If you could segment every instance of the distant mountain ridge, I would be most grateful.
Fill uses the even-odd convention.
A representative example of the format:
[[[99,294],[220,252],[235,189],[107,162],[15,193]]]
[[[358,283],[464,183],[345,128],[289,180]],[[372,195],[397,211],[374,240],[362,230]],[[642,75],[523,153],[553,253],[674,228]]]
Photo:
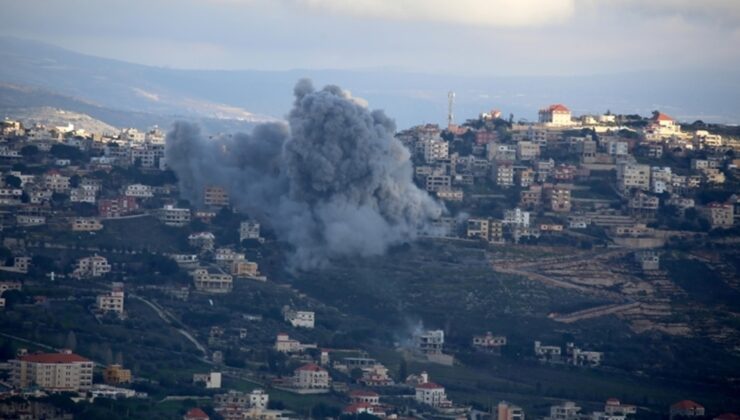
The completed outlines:
[[[481,112],[496,108],[519,119],[535,120],[538,109],[552,103],[565,103],[576,114],[604,112],[649,114],[657,108],[683,121],[740,122],[740,75],[736,72],[642,72],[608,75],[580,76],[558,76],[466,77],[385,71],[316,70],[260,71],[227,71],[183,70],[153,67],[86,55],[38,42],[0,36],[0,103],[7,107],[18,101],[34,101],[33,106],[59,106],[43,101],[64,102],[74,106],[71,110],[85,113],[115,126],[129,119],[137,123],[161,119],[205,119],[217,126],[219,121],[247,125],[284,117],[291,106],[293,85],[301,77],[311,77],[317,86],[336,84],[368,100],[370,107],[384,109],[400,128],[427,122],[444,123],[447,113],[447,91],[456,90],[455,114],[458,121],[475,117]],[[19,98],[18,93],[31,88],[28,99]]]

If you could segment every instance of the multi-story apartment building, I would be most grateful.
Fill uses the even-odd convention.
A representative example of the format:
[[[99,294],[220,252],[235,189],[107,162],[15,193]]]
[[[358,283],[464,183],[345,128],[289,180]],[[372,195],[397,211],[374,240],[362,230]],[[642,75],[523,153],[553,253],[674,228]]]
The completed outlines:
[[[63,391],[75,392],[88,390],[92,386],[93,376],[93,362],[81,356],[68,352],[55,353],[24,354],[13,360],[8,361],[11,367],[11,383],[18,388],[27,388],[33,386],[37,386],[43,390],[56,392]]]
[[[561,185],[554,185],[546,189],[546,193],[549,203],[550,210],[557,212],[570,212],[572,204],[571,201],[571,191],[569,187]]]
[[[131,214],[139,208],[135,197],[125,196],[115,198],[98,200],[98,209],[100,217],[105,218],[115,218],[125,216]]]
[[[225,207],[229,206],[230,198],[228,193],[225,188],[218,186],[208,186],[204,188],[203,197],[203,205],[210,207]]]
[[[185,208],[178,208],[170,204],[166,204],[163,208],[158,210],[157,215],[158,217],[165,225],[177,227],[181,227],[190,223],[191,219],[191,213],[189,209]]]
[[[101,277],[111,271],[111,267],[106,258],[102,256],[94,255],[94,256],[83,258],[77,261],[77,265],[71,276],[80,279]]]
[[[233,285],[233,277],[230,275],[222,273],[210,272],[205,268],[195,269],[193,273],[195,288],[199,291],[210,293],[226,293],[231,292]]]
[[[617,175],[619,182],[619,186],[620,190],[625,191],[631,189],[640,189],[648,192],[650,188],[650,176],[651,170],[649,165],[630,163],[623,163],[617,166]]]
[[[99,311],[104,312],[112,312],[120,316],[124,313],[124,300],[125,296],[123,284],[122,283],[114,282],[112,286],[112,290],[110,292],[98,295],[96,301],[96,306]]]

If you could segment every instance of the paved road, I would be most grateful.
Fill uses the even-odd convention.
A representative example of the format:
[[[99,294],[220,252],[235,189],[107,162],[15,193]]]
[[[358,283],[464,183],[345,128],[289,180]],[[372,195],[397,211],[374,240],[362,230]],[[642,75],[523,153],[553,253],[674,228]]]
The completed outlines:
[[[158,305],[144,298],[137,295],[129,294],[129,297],[139,300],[146,304],[155,311],[160,318],[166,323],[176,328],[178,332],[191,342],[205,357],[208,353],[206,348],[189,332],[181,328],[175,327],[174,322],[175,321],[173,317]]]

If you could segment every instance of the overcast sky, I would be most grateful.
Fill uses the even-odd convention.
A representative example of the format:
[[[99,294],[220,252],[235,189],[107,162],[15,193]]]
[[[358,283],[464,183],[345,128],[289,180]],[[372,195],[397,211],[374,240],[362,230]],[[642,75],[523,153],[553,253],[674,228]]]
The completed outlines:
[[[377,68],[468,75],[547,75],[613,73],[640,70],[700,70],[705,69],[732,70],[740,68],[740,0],[140,0],[0,0],[3,16],[0,34],[46,41],[80,52],[145,64],[182,68],[224,69]]]

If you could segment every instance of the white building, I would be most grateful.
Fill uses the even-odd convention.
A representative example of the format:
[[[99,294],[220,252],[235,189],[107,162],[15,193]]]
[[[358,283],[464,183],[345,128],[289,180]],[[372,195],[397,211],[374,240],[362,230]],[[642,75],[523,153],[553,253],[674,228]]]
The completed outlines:
[[[617,166],[617,178],[618,176],[620,190],[624,191],[630,189],[640,189],[648,192],[650,188],[650,178],[651,170],[650,165],[630,163],[624,163]]]
[[[552,126],[568,126],[573,124],[570,110],[565,106],[561,104],[554,104],[539,111],[539,123]]]
[[[321,367],[313,363],[309,363],[294,370],[293,383],[293,387],[296,388],[306,390],[329,390],[331,381],[328,372]]]
[[[123,285],[122,283],[114,282],[112,285],[112,290],[107,293],[98,295],[96,301],[96,306],[99,311],[104,312],[113,312],[120,316],[124,313],[124,299],[125,297]]]
[[[151,186],[142,184],[131,184],[126,187],[124,194],[126,196],[134,197],[139,198],[150,198],[154,196]]]
[[[426,330],[418,333],[414,335],[415,346],[418,351],[424,354],[441,354],[444,346],[444,330]]]
[[[76,268],[72,273],[72,277],[80,279],[101,277],[111,271],[111,267],[106,258],[102,256],[94,255],[94,256],[83,258],[78,260]]]
[[[189,209],[185,208],[177,208],[170,204],[168,204],[158,211],[157,215],[160,220],[165,224],[169,226],[179,227],[184,226],[190,223],[191,217],[191,213]]]
[[[436,408],[450,408],[452,405],[451,401],[448,399],[444,387],[433,382],[427,382],[416,385],[415,389],[415,400],[419,403],[427,405]]]
[[[514,226],[529,227],[530,225],[530,212],[521,210],[520,208],[514,208],[516,209],[506,210],[504,214],[504,218],[503,223]]]
[[[284,317],[285,321],[290,323],[293,327],[300,328],[306,328],[310,329],[314,328],[315,322],[315,315],[313,311],[296,311],[288,308],[284,308]]]
[[[240,223],[239,234],[240,238],[239,241],[241,242],[247,239],[261,240],[260,233],[260,224],[255,221],[245,221]]]
[[[211,373],[193,374],[193,383],[198,384],[202,384],[208,389],[217,389],[221,388],[222,378],[221,372],[209,372]]]

